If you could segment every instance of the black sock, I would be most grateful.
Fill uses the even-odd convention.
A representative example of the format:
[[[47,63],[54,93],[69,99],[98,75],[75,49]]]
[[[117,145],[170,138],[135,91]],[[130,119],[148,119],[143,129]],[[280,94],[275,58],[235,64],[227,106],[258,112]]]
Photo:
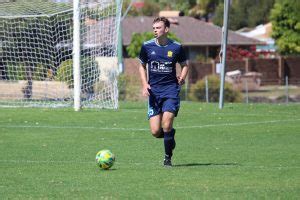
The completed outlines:
[[[172,149],[174,149],[176,145],[175,138],[176,129],[172,129],[173,131],[173,144]]]
[[[174,138],[175,130],[173,129],[169,132],[165,132],[164,135],[164,143],[165,151],[165,155],[170,158],[172,157],[172,153],[174,142]]]

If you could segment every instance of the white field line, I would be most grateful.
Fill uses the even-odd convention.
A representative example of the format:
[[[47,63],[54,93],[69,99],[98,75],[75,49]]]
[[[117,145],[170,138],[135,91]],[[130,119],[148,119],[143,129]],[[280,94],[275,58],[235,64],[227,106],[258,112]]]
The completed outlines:
[[[280,165],[276,166],[259,166],[243,165],[236,163],[235,163],[231,165],[219,163],[220,164],[212,164],[214,163],[208,164],[205,163],[201,164],[201,163],[196,166],[202,167],[217,168],[247,168],[266,169],[264,170],[273,169],[300,169],[300,166],[284,166]],[[96,165],[94,161],[76,161],[72,160],[68,161],[64,161],[56,160],[57,161],[49,160],[0,160],[0,163],[14,163],[19,164],[17,163],[37,164],[94,164]],[[130,162],[126,164],[137,165],[142,166],[146,164],[149,166],[149,163],[144,163]],[[157,163],[153,163],[153,165],[157,165]],[[117,162],[121,165],[123,163]],[[176,167],[176,165],[173,166]],[[180,166],[181,165],[177,166],[180,167]]]
[[[53,129],[90,129],[105,130],[126,131],[149,131],[149,129],[147,128],[136,128],[116,127],[104,127],[84,126],[51,126],[31,125],[0,125],[0,128],[23,128],[36,129],[40,128]],[[231,123],[210,124],[203,125],[183,126],[176,126],[176,129],[191,129],[215,127],[220,127],[241,126],[253,125],[264,124],[272,124],[276,123],[293,122],[300,121],[300,119],[290,119],[288,120],[276,120],[264,121],[256,122],[258,121],[252,122]]]
[[[102,127],[84,126],[50,126],[30,125],[23,126],[23,125],[18,126],[14,125],[0,125],[0,128],[22,128],[37,129],[41,128],[50,129],[90,129],[105,130],[109,130],[126,131],[147,131],[150,129],[142,128],[137,128],[113,127]]]
[[[274,116],[278,115],[293,116],[295,115],[295,113],[287,112],[269,112],[261,114],[251,113],[245,113],[227,112],[209,112],[209,113],[204,111],[198,110],[200,111],[190,111],[181,110],[179,111],[179,115],[182,114],[191,114],[191,115],[195,114],[212,115],[227,115],[232,116],[230,115],[238,116],[236,115],[247,116]],[[133,110],[135,109],[123,109],[121,110],[117,110],[114,112],[118,112],[135,113],[146,113],[147,111],[147,109],[142,109],[144,110],[139,109]]]
[[[291,122],[300,121],[300,119],[291,119],[287,120],[273,120],[267,121],[253,122],[249,122],[233,123],[227,123],[215,124],[211,124],[195,126],[183,126],[177,128],[181,129],[185,129],[200,128],[212,127],[227,126],[242,126],[262,124],[271,124],[285,122]]]

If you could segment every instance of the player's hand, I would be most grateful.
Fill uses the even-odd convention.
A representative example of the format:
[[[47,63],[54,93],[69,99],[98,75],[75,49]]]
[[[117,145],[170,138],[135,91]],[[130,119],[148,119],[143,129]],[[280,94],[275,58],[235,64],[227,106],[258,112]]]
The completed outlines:
[[[142,91],[142,95],[145,97],[150,95],[149,91],[151,88],[149,84],[144,84],[146,85],[143,85]]]
[[[179,85],[183,85],[185,82],[185,81],[182,77],[178,76],[177,75],[178,83]]]

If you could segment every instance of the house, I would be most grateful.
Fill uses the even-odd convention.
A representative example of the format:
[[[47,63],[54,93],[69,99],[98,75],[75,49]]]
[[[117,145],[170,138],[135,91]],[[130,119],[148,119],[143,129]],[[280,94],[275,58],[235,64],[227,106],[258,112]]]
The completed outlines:
[[[257,45],[256,47],[256,51],[259,52],[264,52],[269,54],[269,57],[274,57],[274,55],[276,51],[277,48],[275,44],[275,40],[271,37],[272,33],[272,23],[266,23],[268,24],[263,24],[259,25],[252,29],[246,28],[241,29],[237,31],[236,32],[241,35],[246,37],[256,39],[266,44],[264,45]]]
[[[207,58],[215,58],[218,56],[220,48],[222,42],[221,38],[222,34],[222,28],[213,24],[204,22],[194,18],[185,16],[175,17],[170,18],[171,26],[170,30],[175,33],[177,37],[181,38],[181,43],[185,49],[187,56],[190,60],[194,60],[197,56],[201,55]],[[126,17],[122,22],[122,30],[123,50],[131,43],[131,37],[133,33],[152,32],[152,24],[154,17],[141,16],[137,17]],[[232,31],[228,31],[228,44],[234,46],[241,48],[249,49],[253,46],[258,45],[264,43],[255,39],[249,38],[238,34]],[[124,50],[124,55],[126,58],[126,54]]]

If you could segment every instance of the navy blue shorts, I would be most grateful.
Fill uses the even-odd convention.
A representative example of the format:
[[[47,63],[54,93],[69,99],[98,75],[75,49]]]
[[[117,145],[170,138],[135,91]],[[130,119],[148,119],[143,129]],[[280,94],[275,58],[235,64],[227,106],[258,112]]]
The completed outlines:
[[[149,97],[148,106],[148,119],[149,119],[154,116],[159,115],[159,114],[167,111],[175,114],[175,118],[177,116],[180,106],[180,99],[179,97],[175,98],[165,98],[155,97],[154,95],[150,95]]]

